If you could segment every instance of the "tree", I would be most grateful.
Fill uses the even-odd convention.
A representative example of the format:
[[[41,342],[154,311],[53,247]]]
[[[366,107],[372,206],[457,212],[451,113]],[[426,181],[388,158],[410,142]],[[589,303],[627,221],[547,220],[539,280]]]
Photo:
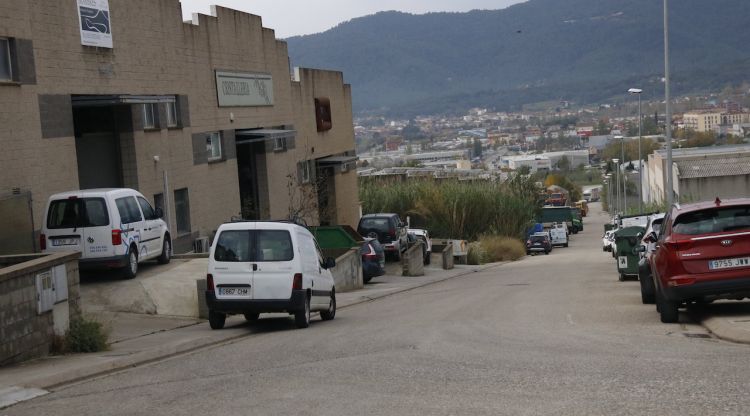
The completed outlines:
[[[557,164],[558,169],[563,172],[567,172],[569,171],[571,167],[571,163],[569,159],[566,155],[563,155]]]
[[[611,129],[609,126],[608,122],[604,119],[600,119],[597,124],[596,128],[595,129],[595,133],[598,135],[606,135],[610,133]]]
[[[531,169],[530,166],[526,165],[522,165],[515,171],[520,175],[528,175],[531,173]]]

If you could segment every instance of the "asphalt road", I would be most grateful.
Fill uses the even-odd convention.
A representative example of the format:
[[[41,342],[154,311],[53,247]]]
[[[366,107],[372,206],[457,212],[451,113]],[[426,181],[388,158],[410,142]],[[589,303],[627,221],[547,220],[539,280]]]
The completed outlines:
[[[258,323],[266,331],[235,342],[66,387],[49,395],[0,411],[0,415],[280,415],[285,414],[308,415],[517,415],[748,414],[750,382],[750,348],[709,338],[701,327],[688,323],[662,325],[652,306],[641,305],[637,282],[618,282],[613,259],[601,251],[600,236],[604,217],[594,214],[585,220],[586,230],[572,239],[570,247],[419,289],[344,309],[330,322],[315,321],[307,330],[294,330],[290,320],[272,319]]]

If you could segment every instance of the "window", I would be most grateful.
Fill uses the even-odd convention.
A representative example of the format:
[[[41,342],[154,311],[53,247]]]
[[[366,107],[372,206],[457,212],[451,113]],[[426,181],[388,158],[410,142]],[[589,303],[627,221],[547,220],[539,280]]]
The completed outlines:
[[[220,160],[222,157],[221,138],[221,134],[218,132],[207,134],[206,139],[206,145],[208,156],[208,160],[211,161]]]
[[[274,146],[273,150],[276,151],[283,151],[287,149],[287,144],[286,137],[280,137],[274,139]]]
[[[750,229],[750,206],[741,206],[739,207],[733,207],[710,209],[686,213],[677,217],[674,222],[672,231],[676,234],[689,235],[693,235],[726,232]]]
[[[331,110],[330,101],[328,98],[315,98],[315,111],[317,131],[320,132],[331,130],[332,126]]]
[[[167,127],[177,127],[178,124],[177,119],[177,111],[176,102],[168,102],[166,105]]]
[[[155,109],[156,105],[153,103],[147,103],[143,105],[143,123],[144,129],[152,129],[156,128],[155,117]]]
[[[188,188],[174,190],[174,198],[177,230],[178,234],[191,233],[190,209],[189,204]]]
[[[114,200],[120,215],[120,220],[121,224],[128,224],[141,221],[143,220],[141,213],[135,198],[131,196],[132,197],[125,197]]]
[[[165,211],[164,197],[164,193],[154,194],[154,207],[157,208],[162,209],[160,210]]]
[[[148,201],[141,197],[138,197],[138,202],[140,206],[144,216],[146,220],[152,220],[157,219],[157,217],[154,210],[151,206]]]
[[[0,81],[11,81],[13,78],[11,62],[10,43],[9,39],[5,38],[0,38]]]
[[[52,229],[105,226],[109,224],[109,220],[104,199],[100,198],[84,198],[80,199],[66,199],[53,201],[50,205],[47,222],[47,228]]]
[[[258,262],[263,261],[267,262],[288,261],[292,260],[294,256],[290,234],[285,230],[228,230],[222,232],[218,237],[214,254],[214,259],[221,262]]]
[[[311,166],[312,162],[308,160],[309,161],[298,162],[298,177],[300,183],[309,183],[311,180],[312,167]]]

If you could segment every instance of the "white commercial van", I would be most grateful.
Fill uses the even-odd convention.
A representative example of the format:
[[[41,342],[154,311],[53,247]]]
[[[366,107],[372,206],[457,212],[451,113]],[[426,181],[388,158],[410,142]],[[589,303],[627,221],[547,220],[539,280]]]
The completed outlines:
[[[567,228],[565,223],[557,223],[549,230],[551,242],[552,246],[558,245],[562,245],[564,248],[569,246],[568,239]]]
[[[131,278],[135,277],[139,263],[147,260],[154,259],[163,264],[169,263],[172,251],[171,238],[167,225],[161,218],[163,214],[159,208],[154,209],[141,193],[132,189],[117,188],[113,189],[96,189],[72,191],[53,195],[49,198],[40,237],[40,247],[43,252],[76,251],[82,253],[78,264],[82,270],[99,268],[110,269],[122,269],[126,277]]]
[[[260,313],[285,312],[294,316],[297,327],[302,328],[309,326],[311,311],[319,311],[323,320],[333,320],[336,310],[336,302],[334,282],[330,269],[335,266],[335,260],[331,258],[324,259],[314,237],[307,228],[290,222],[258,221],[239,221],[220,225],[218,229],[210,250],[207,279],[206,302],[209,309],[209,322],[212,329],[222,329],[225,323],[226,316],[230,314],[243,314],[248,321],[257,320]]]

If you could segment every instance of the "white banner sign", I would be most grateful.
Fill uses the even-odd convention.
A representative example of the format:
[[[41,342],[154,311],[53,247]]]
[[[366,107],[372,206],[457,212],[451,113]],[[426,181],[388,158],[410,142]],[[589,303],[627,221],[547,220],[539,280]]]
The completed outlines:
[[[77,0],[81,41],[81,45],[108,48],[113,48],[111,29],[110,14],[108,0]]]
[[[216,81],[218,101],[219,107],[244,106],[270,106],[274,105],[273,85],[272,76],[269,74],[229,72],[216,71]]]

